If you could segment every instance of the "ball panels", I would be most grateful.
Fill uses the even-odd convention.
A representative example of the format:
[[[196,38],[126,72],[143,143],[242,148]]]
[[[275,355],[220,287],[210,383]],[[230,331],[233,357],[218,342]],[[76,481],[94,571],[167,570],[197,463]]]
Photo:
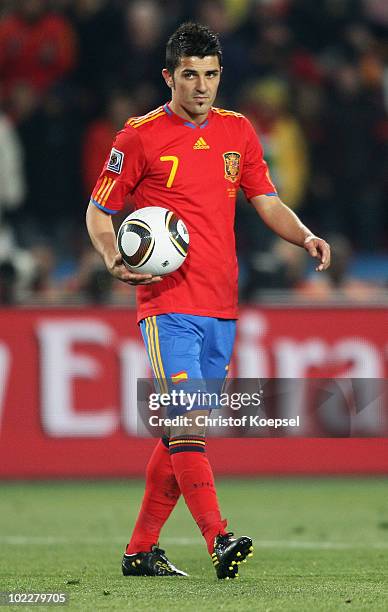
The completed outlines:
[[[187,255],[189,243],[189,235],[186,227],[182,220],[173,212],[164,208],[156,207],[146,207],[133,212],[124,220],[118,232],[117,239],[118,248],[127,267],[133,272],[148,273],[155,275],[168,274],[178,269],[184,261]]]
[[[147,262],[151,256],[155,245],[155,239],[152,235],[152,231],[150,227],[140,219],[134,218],[129,221],[124,223],[121,227],[119,233],[121,241],[119,248],[125,262],[129,267],[138,268]]]

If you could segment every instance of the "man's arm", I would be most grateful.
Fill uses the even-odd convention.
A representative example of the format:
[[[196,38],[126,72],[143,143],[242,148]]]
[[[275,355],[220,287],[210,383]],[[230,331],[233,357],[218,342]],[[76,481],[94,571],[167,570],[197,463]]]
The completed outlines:
[[[111,215],[101,210],[90,202],[86,214],[86,223],[89,235],[93,245],[103,259],[108,271],[116,278],[124,282],[131,284],[151,284],[163,279],[159,276],[153,276],[150,274],[141,274],[130,272],[124,264],[121,254],[117,251],[116,242],[116,238],[112,222]]]
[[[276,196],[268,196],[262,195],[251,198],[251,202],[262,219],[267,226],[278,235],[289,242],[305,248],[311,256],[320,260],[320,264],[316,267],[316,271],[322,271],[327,269],[330,264],[330,247],[327,242],[316,236],[303,224],[295,213],[289,208]]]

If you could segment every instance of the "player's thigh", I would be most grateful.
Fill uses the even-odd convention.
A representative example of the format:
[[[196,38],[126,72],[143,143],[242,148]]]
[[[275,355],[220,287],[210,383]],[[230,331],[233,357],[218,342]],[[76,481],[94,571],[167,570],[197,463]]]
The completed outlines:
[[[141,331],[154,376],[158,381],[163,380],[169,388],[174,388],[180,382],[187,380],[202,379],[200,364],[200,359],[202,339],[186,321],[183,315],[169,314],[167,315],[157,315],[143,319],[140,324]]]
[[[185,435],[199,435],[203,436],[205,432],[204,417],[209,415],[209,410],[198,410],[201,399],[195,400],[196,394],[200,397],[206,390],[200,363],[200,358],[205,335],[202,325],[202,318],[188,315],[170,314],[153,317],[141,322],[143,336],[154,372],[154,376],[159,379],[159,386],[164,393],[175,391],[177,395],[182,392],[185,400],[182,404],[179,400],[175,405],[171,405],[167,411],[167,416],[177,421],[167,432],[170,437]],[[191,393],[191,403],[187,404],[187,397]],[[178,416],[185,418],[174,419]]]
[[[203,338],[187,316],[175,314],[169,315],[159,315],[143,319],[140,324],[141,331],[152,369],[158,392],[170,394],[170,403],[167,407],[163,416],[173,420],[176,416],[187,417],[186,422],[193,422],[193,428],[186,426],[173,429],[173,435],[179,435],[188,428],[194,432],[199,433],[190,415],[192,409],[197,407],[192,402],[187,403],[187,394],[204,390],[200,365],[200,355]],[[170,428],[166,428],[166,433],[172,436]]]
[[[223,384],[224,380],[228,373],[229,366],[231,359],[235,340],[236,330],[236,320],[232,319],[218,319],[214,318],[209,321],[208,333],[202,348],[200,360],[200,366],[209,391],[220,391]]]

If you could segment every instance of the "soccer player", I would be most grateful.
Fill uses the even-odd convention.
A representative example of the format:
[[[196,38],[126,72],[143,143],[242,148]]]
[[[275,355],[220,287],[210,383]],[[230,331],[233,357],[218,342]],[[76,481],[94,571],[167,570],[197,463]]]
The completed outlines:
[[[227,371],[234,342],[237,311],[237,268],[234,233],[235,196],[240,186],[265,223],[279,236],[305,249],[318,260],[316,271],[326,270],[330,262],[329,244],[314,235],[280,199],[270,178],[257,135],[247,119],[238,113],[213,107],[222,71],[222,54],[218,37],[205,26],[185,22],[168,40],[166,52],[166,66],[161,73],[171,92],[171,101],[140,117],[131,118],[118,134],[92,194],[87,213],[87,226],[92,241],[113,276],[125,282],[137,285],[138,321],[156,380],[170,384],[196,379],[223,379]],[[195,416],[204,410],[194,410],[191,426],[171,427],[168,435],[158,442],[147,466],[145,492],[136,524],[122,561],[123,575],[187,575],[172,565],[158,545],[160,531],[182,495],[207,544],[218,578],[236,578],[241,561],[252,554],[252,540],[246,536],[234,538],[220,512],[211,468],[205,450],[205,431],[195,424]],[[179,270],[163,278],[129,272],[117,250],[111,215],[121,210],[127,194],[133,195],[136,209],[153,204],[173,210],[186,224],[190,237],[189,255]]]

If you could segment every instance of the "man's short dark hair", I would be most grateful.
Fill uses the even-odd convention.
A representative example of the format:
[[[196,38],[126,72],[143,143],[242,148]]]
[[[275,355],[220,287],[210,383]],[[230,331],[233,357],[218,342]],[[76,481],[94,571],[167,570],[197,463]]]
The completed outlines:
[[[218,35],[211,30],[206,26],[196,23],[188,22],[182,24],[171,36],[167,43],[166,50],[166,67],[170,73],[172,75],[179,64],[182,57],[194,56],[203,58],[202,57],[210,55],[215,55],[218,57],[220,66],[222,65],[222,51]]]

